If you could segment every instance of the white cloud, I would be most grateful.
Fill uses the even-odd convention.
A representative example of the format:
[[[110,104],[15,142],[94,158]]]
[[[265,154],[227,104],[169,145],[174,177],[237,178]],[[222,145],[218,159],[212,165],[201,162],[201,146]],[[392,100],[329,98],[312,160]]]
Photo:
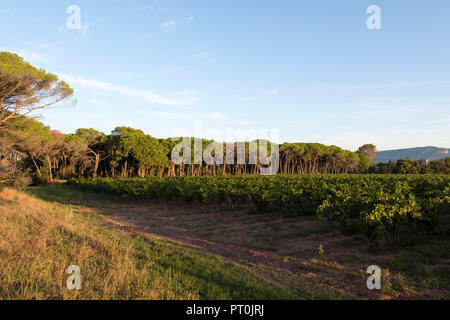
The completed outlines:
[[[209,64],[215,62],[215,59],[211,57],[210,56],[208,52],[209,51],[202,51],[202,52],[195,54],[194,57],[195,58],[201,62],[201,63],[205,64]]]
[[[139,6],[138,9],[139,11],[144,12],[152,12],[155,8],[155,6],[151,4],[147,4],[145,5]]]
[[[278,91],[276,90],[271,90],[269,93],[273,95],[277,95],[278,93]]]
[[[61,36],[66,33],[69,32],[78,32],[81,34],[81,38],[84,39],[88,36],[89,30],[92,23],[83,23],[79,29],[68,29],[66,25],[66,24],[59,25],[57,32],[57,36]]]
[[[197,112],[187,113],[180,113],[160,111],[154,111],[142,110],[138,112],[143,115],[156,117],[158,118],[176,120],[204,121],[218,121],[229,124],[247,126],[255,123],[241,119],[236,119],[227,115],[217,112],[195,113]]]
[[[195,17],[191,16],[187,18],[174,19],[170,20],[169,20],[163,23],[160,27],[163,31],[168,31],[174,29],[180,25],[193,22],[194,18]]]
[[[162,28],[165,32],[166,31],[170,30],[176,27],[177,25],[177,21],[173,20],[171,20],[164,22],[161,26],[161,30]]]
[[[61,24],[63,25],[59,25],[58,28],[57,35],[59,36],[63,34],[67,29],[68,28],[64,26],[66,25]]]
[[[256,122],[241,119],[235,119],[234,122],[235,124],[240,125],[247,126],[256,124],[254,123]]]
[[[82,25],[80,31],[82,35],[83,39],[84,38],[88,35],[90,24],[91,23],[86,23]]]
[[[26,61],[34,65],[34,64],[38,65],[47,64],[51,62],[51,59],[46,55],[40,53],[24,50],[16,50],[8,48],[1,48],[0,51],[6,51],[10,52],[15,53],[21,57]]]
[[[93,99],[95,100],[90,100],[89,102],[94,105],[102,107],[108,107],[112,105],[108,102],[101,100],[97,100]]]
[[[218,112],[210,112],[212,113],[208,113],[204,114],[204,119],[209,120],[219,120],[223,122],[230,123],[236,125],[245,125],[245,126],[254,124],[254,122],[249,121],[242,119],[236,119],[236,118],[225,115]]]
[[[31,63],[42,64],[48,64],[50,61],[49,57],[48,57],[45,55],[34,52],[30,52],[22,50],[21,50],[17,53],[27,61]]]
[[[168,98],[147,90],[143,90],[105,82],[89,79],[80,76],[76,76],[65,74],[61,74],[60,77],[72,86],[76,85],[92,89],[105,91],[119,94],[142,100],[148,103],[175,106],[188,105],[196,103],[198,98],[198,93],[193,90],[183,90],[176,93],[177,98]]]
[[[258,100],[259,100],[260,97],[258,96],[245,96],[241,98],[244,100],[242,101],[249,102],[254,102]]]
[[[206,119],[222,119],[222,120],[226,119],[226,117],[220,113],[216,112],[211,112],[213,113],[206,113],[205,116]]]
[[[153,116],[158,118],[169,119],[193,119],[194,117],[193,115],[189,114],[175,113],[160,111],[144,111],[146,110],[140,112],[140,113],[147,116]]]
[[[362,84],[340,83],[312,83],[299,85],[298,87],[306,89],[315,88],[333,89],[342,90],[346,90],[369,89],[373,90],[380,89],[393,89],[410,88],[428,86],[446,86],[450,85],[450,80],[436,80],[434,81],[403,82],[382,83]]]
[[[450,126],[450,118],[444,118],[446,119],[441,119],[433,121],[432,123],[435,124],[449,124]]]

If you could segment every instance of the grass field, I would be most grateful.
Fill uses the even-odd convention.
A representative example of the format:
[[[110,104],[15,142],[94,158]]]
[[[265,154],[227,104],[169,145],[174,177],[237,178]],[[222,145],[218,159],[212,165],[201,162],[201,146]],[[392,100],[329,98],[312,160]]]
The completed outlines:
[[[236,263],[224,257],[197,251],[177,245],[158,240],[150,236],[125,234],[110,227],[104,218],[93,209],[62,203],[67,200],[78,202],[103,201],[100,195],[86,194],[61,186],[49,186],[32,189],[28,191],[48,200],[42,200],[28,194],[10,189],[4,189],[0,196],[0,299],[269,299],[337,298],[342,296],[331,290],[323,289],[302,281],[287,273],[278,275],[286,282],[299,285],[294,288],[289,288],[254,268]],[[73,263],[81,268],[82,278],[82,291],[69,291],[66,286],[67,275],[64,270]]]
[[[398,239],[398,243],[387,246],[373,243],[358,235],[347,234],[338,224],[318,220],[315,216],[290,217],[277,214],[255,214],[254,210],[243,208],[237,210],[223,209],[194,202],[147,200],[143,201],[125,200],[104,194],[83,191],[73,186],[55,184],[19,191],[5,188],[0,195],[0,299],[417,299],[448,299],[450,294],[450,224],[447,217],[443,217],[437,234],[424,236],[419,241]],[[366,286],[366,268],[374,263],[382,267],[382,291],[369,291]],[[82,290],[71,291],[66,288],[66,268],[74,264],[80,267],[82,275]]]

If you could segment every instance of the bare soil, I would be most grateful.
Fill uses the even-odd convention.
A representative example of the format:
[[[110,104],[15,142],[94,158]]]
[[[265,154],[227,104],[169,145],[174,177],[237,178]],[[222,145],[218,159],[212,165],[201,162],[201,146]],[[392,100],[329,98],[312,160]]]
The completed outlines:
[[[213,206],[206,206],[198,203],[147,201],[128,203],[106,203],[101,207],[95,207],[95,211],[102,213],[107,219],[109,225],[125,233],[147,236],[205,252],[222,256],[237,263],[251,267],[257,272],[264,270],[265,274],[276,274],[281,271],[310,281],[317,285],[337,291],[357,299],[415,299],[419,298],[430,299],[449,295],[448,289],[426,289],[418,291],[411,289],[406,285],[411,279],[406,278],[398,288],[392,288],[390,279],[386,284],[387,290],[368,290],[366,284],[368,275],[366,271],[369,266],[374,264],[384,268],[383,261],[399,254],[400,250],[393,250],[374,248],[374,244],[360,237],[344,235],[337,227],[326,221],[320,221],[316,216],[294,217],[272,214],[256,215],[250,207],[236,210],[226,210]],[[449,267],[449,261],[442,260],[440,264]],[[77,206],[78,210],[91,210],[85,207]],[[386,273],[384,277],[392,278],[393,274]],[[292,285],[287,279],[286,286]]]

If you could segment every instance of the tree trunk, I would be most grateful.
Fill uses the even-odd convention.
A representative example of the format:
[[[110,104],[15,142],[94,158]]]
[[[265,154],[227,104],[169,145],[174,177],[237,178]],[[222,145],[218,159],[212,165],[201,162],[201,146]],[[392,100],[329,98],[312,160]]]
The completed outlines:
[[[93,176],[94,181],[97,177],[97,174],[100,161],[100,154],[95,153],[95,161],[93,175]]]
[[[34,158],[34,157],[31,156],[31,158],[34,164],[39,175],[40,176],[42,176],[41,172]]]
[[[50,182],[51,181],[53,181],[52,167],[52,163],[51,159],[47,156],[46,158],[49,168],[48,167],[49,173]]]

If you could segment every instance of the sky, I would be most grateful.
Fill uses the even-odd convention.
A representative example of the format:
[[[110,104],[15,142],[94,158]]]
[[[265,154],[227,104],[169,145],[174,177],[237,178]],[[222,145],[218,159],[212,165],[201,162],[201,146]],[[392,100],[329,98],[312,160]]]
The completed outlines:
[[[413,0],[326,0],[304,1],[229,0],[225,1],[197,0],[169,1],[132,0],[64,1],[0,1],[0,51],[15,52],[34,65],[56,74],[74,88],[76,103],[69,103],[41,112],[39,120],[57,130],[70,134],[78,128],[95,128],[109,134],[116,126],[131,126],[159,138],[187,135],[231,141],[230,131],[238,141],[247,133],[256,132],[258,137],[281,142],[316,142],[354,150],[365,143],[373,143],[380,150],[425,146],[450,147],[450,0],[421,1]],[[381,29],[367,29],[367,7],[377,5],[380,9]],[[67,12],[68,7],[74,5],[80,9],[80,28],[69,28],[73,11]],[[277,130],[279,135],[264,136],[267,130]]]

